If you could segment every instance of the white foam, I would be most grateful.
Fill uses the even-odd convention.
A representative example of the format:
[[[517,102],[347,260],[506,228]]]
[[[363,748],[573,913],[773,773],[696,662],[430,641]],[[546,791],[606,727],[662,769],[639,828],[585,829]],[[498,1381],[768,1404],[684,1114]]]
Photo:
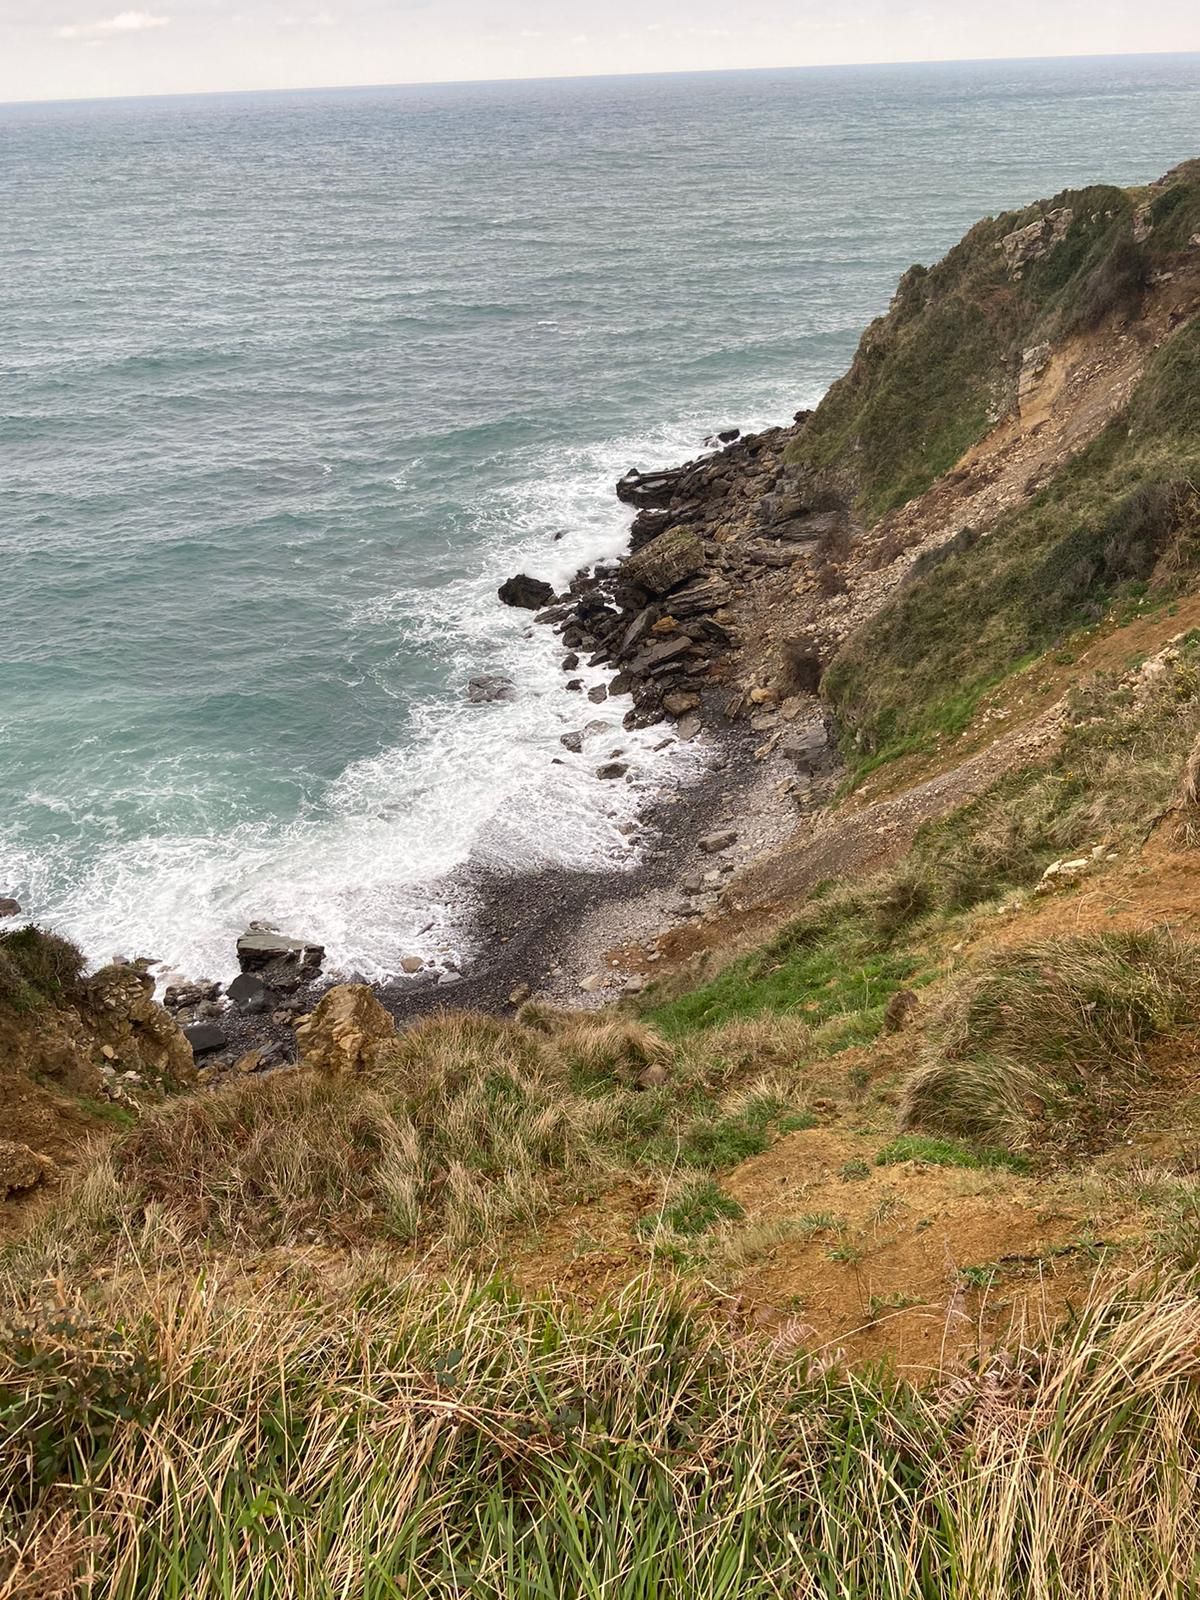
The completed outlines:
[[[452,660],[447,698],[416,707],[406,743],[350,765],[330,786],[320,814],[289,823],[253,822],[198,836],[165,835],[113,843],[81,875],[49,857],[5,851],[0,874],[27,885],[34,915],[76,938],[96,962],[116,953],[153,956],[178,972],[226,979],[235,970],[234,940],[250,920],[261,919],[326,945],[331,967],[377,979],[393,975],[407,953],[469,960],[470,905],[448,903],[439,880],[466,860],[510,870],[539,867],[616,868],[633,863],[630,828],[649,795],[661,785],[689,783],[702,768],[703,751],[675,743],[663,750],[664,728],[626,732],[621,725],[629,700],[612,698],[598,706],[565,689],[561,640],[529,614],[500,606],[495,589],[509,575],[524,569],[562,588],[580,568],[618,555],[627,543],[629,515],[612,494],[615,481],[629,465],[666,465],[695,454],[711,418],[684,417],[644,438],[616,437],[591,446],[531,452],[508,489],[471,507],[470,570],[439,588],[381,594],[357,612],[360,622],[394,622],[410,644],[434,644]],[[466,699],[467,680],[481,671],[512,679],[514,698],[476,706]],[[596,722],[580,756],[566,753],[559,736]],[[600,780],[594,770],[618,751],[629,775],[618,781]],[[604,672],[582,668],[586,687],[606,681]]]

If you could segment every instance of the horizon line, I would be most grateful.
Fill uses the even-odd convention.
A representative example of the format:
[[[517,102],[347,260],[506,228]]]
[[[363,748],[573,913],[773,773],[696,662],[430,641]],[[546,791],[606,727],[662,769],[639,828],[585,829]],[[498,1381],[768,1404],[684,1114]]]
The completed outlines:
[[[1200,48],[1160,51],[1070,53],[1030,56],[916,58],[890,61],[828,61],[786,66],[771,65],[729,68],[673,68],[623,73],[561,73],[524,76],[402,80],[361,83],[306,84],[283,87],[191,90],[84,96],[41,96],[0,102],[0,110],[22,106],[93,105],[144,101],[298,94],[348,93],[402,89],[476,87],[523,84],[619,81],[668,77],[705,77],[852,70],[877,70],[921,67],[1022,64],[1081,61],[1164,60],[1200,57]]]

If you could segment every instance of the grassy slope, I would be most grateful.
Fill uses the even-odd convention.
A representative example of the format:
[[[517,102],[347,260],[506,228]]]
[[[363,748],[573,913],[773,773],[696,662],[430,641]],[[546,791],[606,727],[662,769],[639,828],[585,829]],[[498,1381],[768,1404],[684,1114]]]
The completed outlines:
[[[859,767],[921,747],[940,734],[961,732],[988,686],[1098,616],[1121,593],[1140,592],[1149,581],[1159,595],[1170,595],[1200,562],[1200,323],[1192,323],[1165,346],[1152,363],[1128,410],[1028,503],[1011,512],[982,540],[961,539],[915,570],[913,578],[895,599],[847,642],[830,667],[823,685],[853,743]]]
[[[855,496],[860,512],[871,522],[923,492],[1012,404],[1023,350],[1097,322],[1118,309],[1135,309],[1146,275],[1184,245],[1200,225],[1200,163],[1189,163],[1151,204],[1152,233],[1143,245],[1134,242],[1135,194],[1108,187],[1066,192],[1049,202],[980,223],[934,268],[915,267],[904,277],[891,310],[867,331],[849,374],[833,386],[791,451],[790,459],[801,481],[832,480]],[[1074,213],[1064,242],[1014,279],[1008,272],[999,243],[1006,235],[1062,207]]]

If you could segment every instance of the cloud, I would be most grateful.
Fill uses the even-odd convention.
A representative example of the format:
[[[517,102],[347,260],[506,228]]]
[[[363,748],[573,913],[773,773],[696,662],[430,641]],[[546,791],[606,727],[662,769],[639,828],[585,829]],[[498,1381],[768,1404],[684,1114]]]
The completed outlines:
[[[154,15],[143,11],[124,11],[110,18],[90,23],[69,24],[59,27],[56,31],[57,36],[65,39],[92,38],[115,34],[138,32],[168,26],[170,17]]]

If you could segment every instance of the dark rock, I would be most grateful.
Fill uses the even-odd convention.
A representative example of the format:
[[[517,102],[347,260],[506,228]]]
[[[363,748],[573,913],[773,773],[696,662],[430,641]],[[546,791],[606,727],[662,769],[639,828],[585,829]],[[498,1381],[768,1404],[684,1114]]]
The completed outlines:
[[[683,742],[689,742],[695,739],[701,731],[701,721],[698,715],[690,714],[680,719],[676,729],[679,739]]]
[[[471,704],[480,704],[512,700],[515,696],[515,687],[511,679],[497,675],[479,675],[468,680],[467,697]]]
[[[274,997],[261,978],[254,973],[243,973],[228,986],[227,997],[241,1013],[251,1015],[263,1013],[275,1003]]]
[[[579,692],[583,690],[583,680],[579,678],[575,678],[568,681],[565,687],[568,691]]]
[[[556,598],[552,586],[525,574],[518,574],[500,586],[498,596],[501,602],[509,606],[540,611]]]
[[[570,752],[576,754],[581,753],[582,749],[584,736],[582,731],[574,731],[560,736],[560,744]]]
[[[552,625],[564,621],[571,615],[571,607],[567,605],[558,605],[539,612],[534,619],[535,624]]]
[[[669,527],[673,519],[672,512],[658,510],[641,510],[634,519],[630,531],[630,551],[635,552]]]
[[[610,761],[595,769],[595,774],[599,779],[614,780],[624,777],[628,771],[628,764],[618,761]]]
[[[634,683],[634,679],[630,673],[622,671],[616,674],[608,685],[609,696],[616,696],[631,693]]]
[[[576,671],[580,664],[580,657],[572,651],[564,657],[562,663],[562,670],[567,673],[572,673]]]
[[[690,468],[674,468],[655,472],[641,473],[631,470],[617,485],[616,492],[618,499],[624,503],[642,509],[654,509],[667,507]]]
[[[605,702],[608,697],[608,689],[603,685],[597,685],[588,691],[587,696],[588,700],[594,704],[599,704]]]
[[[192,1050],[194,1056],[208,1054],[225,1048],[229,1041],[221,1029],[212,1023],[206,1022],[191,1025],[182,1030],[185,1038]]]
[[[14,917],[20,915],[22,909],[20,903],[14,898],[3,896],[0,900],[0,918]]]
[[[634,649],[647,633],[654,622],[656,613],[654,607],[647,607],[640,611],[627,628],[621,642],[618,652],[619,656],[625,657]]]
[[[163,1001],[165,1009],[173,1013],[186,1009],[198,1007],[202,1004],[215,1002],[221,994],[221,987],[219,983],[204,978],[190,982],[170,986],[166,989]]]
[[[630,671],[636,673],[644,673],[677,661],[693,649],[693,641],[687,635],[679,635],[654,645],[637,657],[630,667]]]
[[[289,993],[319,977],[325,954],[324,947],[274,933],[251,931],[239,938],[237,945],[238,960],[243,973],[257,974],[269,988]]]
[[[718,441],[723,444],[728,444],[732,443],[740,438],[741,432],[740,428],[732,428],[719,432],[717,436]]]

